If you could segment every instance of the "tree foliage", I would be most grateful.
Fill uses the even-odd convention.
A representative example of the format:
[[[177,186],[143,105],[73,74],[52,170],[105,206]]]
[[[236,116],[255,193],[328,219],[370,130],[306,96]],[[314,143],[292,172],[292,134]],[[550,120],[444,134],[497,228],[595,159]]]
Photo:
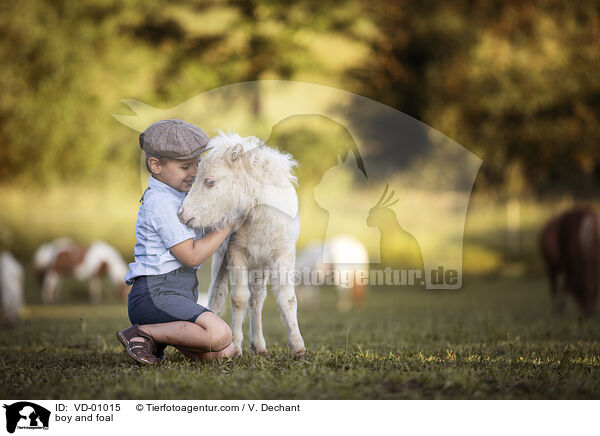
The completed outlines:
[[[372,44],[372,55],[365,67],[351,72],[364,92],[426,122],[478,154],[485,161],[482,168],[486,180],[493,185],[505,183],[511,168],[521,168],[529,186],[538,190],[555,189],[562,184],[574,189],[590,188],[600,183],[600,127],[598,120],[600,101],[600,75],[596,73],[600,64],[600,5],[595,1],[570,2],[526,1],[491,2],[481,1],[455,1],[439,6],[433,1],[420,2],[412,1],[388,2],[383,0],[370,3],[370,15],[380,30],[378,38]]]
[[[109,115],[123,110],[118,100],[133,97],[159,107],[171,107],[205,90],[235,82],[273,78],[320,81],[380,100],[425,122],[469,148],[484,159],[484,179],[493,186],[506,182],[508,168],[521,168],[528,185],[540,190],[554,180],[574,188],[588,187],[600,181],[600,159],[598,111],[600,100],[600,8],[597,1],[563,2],[537,0],[498,2],[456,0],[451,2],[416,1],[302,0],[291,3],[280,0],[146,1],[97,0],[93,2],[26,0],[5,0],[0,8],[0,55],[4,61],[0,77],[0,182],[16,181],[61,182],[101,178],[108,168],[137,168],[139,151],[135,146],[135,136]],[[347,66],[338,60],[343,52],[355,52],[355,57]],[[254,110],[261,110],[258,98]]]

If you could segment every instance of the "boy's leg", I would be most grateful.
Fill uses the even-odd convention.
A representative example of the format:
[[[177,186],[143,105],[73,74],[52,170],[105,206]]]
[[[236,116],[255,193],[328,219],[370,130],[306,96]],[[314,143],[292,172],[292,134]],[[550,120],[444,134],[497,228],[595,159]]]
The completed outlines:
[[[233,342],[227,347],[221,351],[213,352],[198,352],[198,350],[191,349],[180,346],[175,346],[178,350],[188,357],[194,360],[201,360],[208,361],[225,357],[233,357],[235,353]]]
[[[157,343],[181,346],[201,353],[222,351],[230,345],[232,340],[231,330],[227,324],[223,320],[213,313],[206,311],[199,315],[194,323],[186,321],[176,321],[163,323],[140,325],[139,328],[143,331],[151,335]]]

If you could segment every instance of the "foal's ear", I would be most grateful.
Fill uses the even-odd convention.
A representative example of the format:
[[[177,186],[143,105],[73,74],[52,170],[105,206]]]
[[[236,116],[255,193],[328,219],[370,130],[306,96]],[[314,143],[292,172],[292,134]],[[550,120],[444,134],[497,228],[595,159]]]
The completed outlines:
[[[243,150],[243,146],[240,144],[236,144],[227,152],[226,159],[230,167],[237,165],[240,160]]]

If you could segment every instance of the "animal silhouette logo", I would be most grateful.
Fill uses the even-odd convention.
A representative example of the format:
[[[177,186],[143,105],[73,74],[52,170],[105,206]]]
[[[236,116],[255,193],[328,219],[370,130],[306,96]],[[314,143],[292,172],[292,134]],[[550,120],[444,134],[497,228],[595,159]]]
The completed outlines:
[[[199,125],[210,134],[220,129],[231,130],[243,136],[270,137],[274,127],[299,117],[319,116],[345,128],[352,143],[346,150],[353,152],[323,177],[321,185],[335,185],[342,180],[338,175],[344,165],[355,174],[354,181],[347,190],[336,196],[329,195],[335,190],[322,189],[314,198],[328,216],[324,242],[338,234],[351,234],[367,247],[371,264],[386,263],[386,257],[403,256],[402,263],[423,267],[426,289],[461,289],[462,283],[463,234],[472,187],[482,162],[480,158],[445,135],[402,112],[378,102],[340,89],[304,82],[280,80],[266,80],[231,84],[204,92],[172,108],[159,109],[135,100],[122,100],[136,115],[112,114],[116,120],[140,133],[151,123],[164,119],[179,118]],[[381,204],[374,205],[373,192],[380,192],[386,182],[398,194],[398,199],[384,197]],[[336,142],[313,147],[312,155],[328,162],[330,151],[336,149]],[[148,178],[142,156],[140,163],[143,190]],[[408,244],[404,249],[408,254],[394,252],[404,242]],[[323,215],[306,218],[321,222]],[[312,148],[312,141],[304,141],[304,147]],[[261,105],[253,104],[259,98]]]
[[[370,227],[377,227],[380,233],[380,250],[381,264],[384,266],[393,266],[400,269],[410,269],[423,270],[423,257],[421,248],[416,238],[410,233],[402,228],[395,213],[390,207],[399,202],[399,198],[394,198],[395,191],[393,189],[388,195],[388,183],[385,188],[378,202],[370,210],[365,223]]]
[[[4,405],[6,417],[6,428],[9,433],[14,433],[17,428],[22,429],[48,429],[51,412],[45,408],[32,402],[21,401],[10,405]]]
[[[350,235],[366,246],[371,240],[370,248],[371,254],[369,263],[379,263],[379,246],[372,242],[378,240],[377,230],[365,226],[365,219],[369,210],[369,204],[361,200],[363,189],[368,187],[368,180],[365,173],[359,168],[358,163],[353,153],[349,151],[344,161],[338,157],[338,163],[324,173],[319,183],[313,190],[314,199],[321,208],[327,211],[328,216],[325,236],[323,242],[323,263],[355,263],[350,252],[340,258],[333,256],[334,250],[328,249],[328,245],[335,236],[341,234]]]

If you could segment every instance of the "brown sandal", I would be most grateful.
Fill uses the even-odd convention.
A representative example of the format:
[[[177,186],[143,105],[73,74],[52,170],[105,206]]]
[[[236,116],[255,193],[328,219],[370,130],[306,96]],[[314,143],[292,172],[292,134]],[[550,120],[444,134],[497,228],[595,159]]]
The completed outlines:
[[[135,324],[122,331],[118,332],[116,335],[118,339],[122,344],[130,357],[140,364],[155,365],[161,363],[164,357],[163,353],[165,346],[158,346],[152,337],[147,333],[139,329],[139,325]],[[140,337],[144,339],[144,341],[136,340],[131,340],[136,337]]]

